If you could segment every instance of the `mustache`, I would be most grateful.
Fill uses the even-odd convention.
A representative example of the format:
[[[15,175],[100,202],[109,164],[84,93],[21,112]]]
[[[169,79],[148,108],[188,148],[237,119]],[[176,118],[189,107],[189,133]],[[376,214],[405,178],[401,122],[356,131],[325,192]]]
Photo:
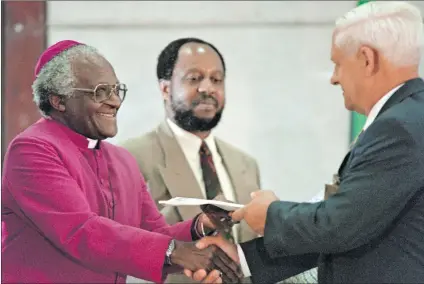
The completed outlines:
[[[218,103],[217,99],[210,95],[205,92],[200,92],[197,97],[192,101],[192,106],[194,107],[202,103],[210,103],[212,102],[217,109],[218,107]]]

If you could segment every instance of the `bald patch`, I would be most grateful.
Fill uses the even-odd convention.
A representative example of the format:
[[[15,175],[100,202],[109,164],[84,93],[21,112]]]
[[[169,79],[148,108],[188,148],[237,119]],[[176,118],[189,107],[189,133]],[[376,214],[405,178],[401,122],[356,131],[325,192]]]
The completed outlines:
[[[210,52],[217,53],[209,46],[204,44],[198,43],[186,43],[180,48],[179,53],[181,55],[200,55]]]
[[[217,72],[224,73],[224,69],[223,64],[217,52],[207,44],[195,43],[191,42],[185,44],[180,48],[177,61],[175,66],[175,70],[185,70],[182,72],[186,72],[194,70],[203,70],[209,72]]]
[[[102,55],[97,57],[82,57],[73,61],[71,66],[76,78],[77,82],[82,85],[87,85],[93,88],[99,83],[106,83],[113,84],[118,82],[117,79],[112,81],[116,81],[116,82],[111,82],[112,78],[116,78],[116,75],[114,69],[109,61],[107,61]]]

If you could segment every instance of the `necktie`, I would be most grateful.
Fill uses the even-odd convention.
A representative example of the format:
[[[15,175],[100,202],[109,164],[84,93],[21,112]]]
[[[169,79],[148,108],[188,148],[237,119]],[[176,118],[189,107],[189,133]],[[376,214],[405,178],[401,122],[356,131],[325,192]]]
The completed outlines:
[[[215,165],[213,161],[211,153],[208,147],[204,141],[203,141],[199,151],[200,159],[200,164],[202,168],[203,178],[203,182],[205,183],[206,199],[214,199],[218,194],[222,193],[221,185],[219,182],[218,176],[216,172]],[[227,240],[234,243],[234,239],[232,235],[232,230],[228,231],[222,232]]]
[[[203,177],[207,199],[214,199],[221,191],[221,187],[216,171],[212,156],[208,147],[203,141],[199,151],[201,168],[202,168]]]
[[[212,156],[208,147],[205,142],[202,142],[199,152],[202,171],[206,194],[207,199],[214,199],[218,194],[222,193],[222,189],[218,178]],[[229,241],[234,243],[234,239],[232,235],[232,231],[231,230],[227,232],[222,232]]]

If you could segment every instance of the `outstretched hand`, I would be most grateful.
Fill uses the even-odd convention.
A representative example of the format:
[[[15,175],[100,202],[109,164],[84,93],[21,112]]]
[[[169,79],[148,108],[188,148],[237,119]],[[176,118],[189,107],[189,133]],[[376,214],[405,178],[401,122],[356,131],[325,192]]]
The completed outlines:
[[[207,249],[210,247],[217,247],[227,255],[230,260],[227,264],[222,270],[217,268],[222,274],[221,279],[224,283],[239,283],[243,277],[239,263],[240,263],[239,258],[237,253],[237,249],[235,245],[226,241],[223,237],[218,235],[219,236],[206,237],[200,240],[196,243],[196,247],[200,249]],[[204,269],[192,270],[188,269],[184,269],[185,275],[199,282],[206,283],[217,283],[215,282],[211,282],[214,278],[214,274]]]
[[[177,265],[188,271],[198,271],[203,270],[207,277],[203,277],[202,281],[217,281],[218,277],[225,283],[238,283],[242,275],[241,271],[237,262],[230,257],[219,247],[215,245],[201,245],[193,243],[176,242],[176,246],[174,251],[171,255],[171,261],[173,265]]]
[[[261,190],[251,193],[252,201],[246,205],[242,208],[235,211],[231,214],[233,221],[238,222],[244,219],[249,226],[257,233],[263,236],[266,222],[267,211],[271,203],[280,199],[271,191],[267,190]]]

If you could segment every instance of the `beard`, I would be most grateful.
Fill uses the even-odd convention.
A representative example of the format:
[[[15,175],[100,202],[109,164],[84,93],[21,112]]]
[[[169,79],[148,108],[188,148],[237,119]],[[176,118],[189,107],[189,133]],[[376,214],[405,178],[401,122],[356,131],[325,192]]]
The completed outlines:
[[[180,104],[176,102],[171,95],[171,108],[174,114],[174,120],[177,125],[186,131],[191,132],[197,132],[208,131],[212,129],[217,126],[221,119],[224,107],[217,111],[213,118],[202,118],[198,117],[194,114],[193,109],[200,103],[205,100],[209,99],[214,101],[216,107],[218,107],[218,103],[215,98],[205,94],[200,94],[198,99],[194,100],[191,105],[191,107],[187,109]]]

